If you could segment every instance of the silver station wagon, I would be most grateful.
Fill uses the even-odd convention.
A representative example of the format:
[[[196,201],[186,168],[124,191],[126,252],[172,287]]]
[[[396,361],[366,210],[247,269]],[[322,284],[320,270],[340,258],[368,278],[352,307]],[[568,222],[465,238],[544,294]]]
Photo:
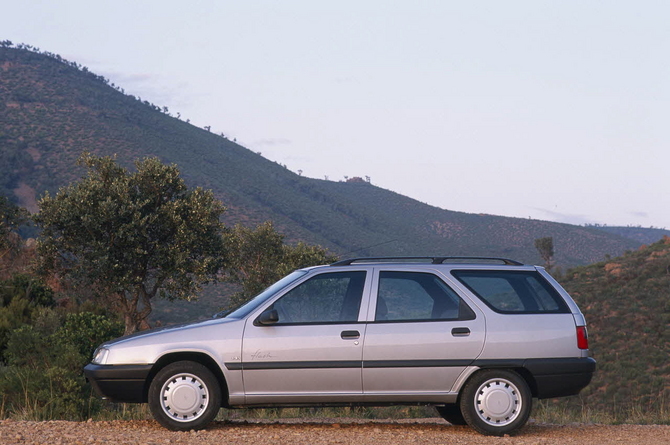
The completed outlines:
[[[440,415],[452,424],[467,424],[484,435],[506,435],[522,427],[529,417],[533,399],[575,395],[589,383],[595,370],[595,361],[589,355],[585,318],[569,295],[542,267],[525,265],[508,259],[448,257],[410,258],[360,258],[298,270],[277,282],[244,305],[226,315],[205,321],[137,333],[102,344],[84,372],[98,394],[114,401],[147,403],[158,423],[172,430],[200,429],[213,420],[220,408],[288,406],[434,405]]]

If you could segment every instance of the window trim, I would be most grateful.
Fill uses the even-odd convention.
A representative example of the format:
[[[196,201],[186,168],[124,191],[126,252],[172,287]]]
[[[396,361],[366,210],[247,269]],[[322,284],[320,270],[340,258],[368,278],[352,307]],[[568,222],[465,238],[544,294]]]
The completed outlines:
[[[260,327],[276,327],[301,326],[318,326],[341,325],[359,325],[366,324],[366,321],[358,321],[334,321],[312,322],[297,322],[281,323],[277,323],[270,325],[265,325],[255,324],[255,326]]]

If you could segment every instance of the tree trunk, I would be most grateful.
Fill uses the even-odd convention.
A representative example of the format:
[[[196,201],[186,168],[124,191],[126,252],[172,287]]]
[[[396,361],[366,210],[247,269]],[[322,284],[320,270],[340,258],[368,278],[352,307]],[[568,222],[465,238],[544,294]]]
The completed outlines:
[[[133,315],[135,314],[129,312],[125,312],[124,315],[125,328],[124,335],[128,335],[139,331],[139,323]]]
[[[117,298],[119,309],[123,316],[125,327],[124,335],[128,335],[142,330],[150,328],[150,326],[147,320],[152,310],[151,305],[150,298],[142,288],[133,297],[129,298],[122,294],[118,295]],[[140,300],[143,306],[141,310],[138,310]]]
[[[124,335],[128,335],[139,331],[148,329],[151,327],[148,322],[148,317],[149,313],[126,312],[124,315],[125,328]]]

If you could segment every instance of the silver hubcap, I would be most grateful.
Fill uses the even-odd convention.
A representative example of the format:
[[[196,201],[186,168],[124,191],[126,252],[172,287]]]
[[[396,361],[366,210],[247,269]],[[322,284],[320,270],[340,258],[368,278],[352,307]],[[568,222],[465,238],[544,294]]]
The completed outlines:
[[[494,426],[503,426],[508,424],[515,420],[519,415],[523,402],[518,389],[511,381],[504,379],[490,379],[482,384],[479,388],[475,396],[475,404],[479,417],[485,422]]]
[[[176,421],[187,422],[195,420],[203,414],[208,404],[209,396],[207,387],[200,378],[192,374],[184,373],[175,375],[162,386],[161,393],[161,404],[163,411]]]

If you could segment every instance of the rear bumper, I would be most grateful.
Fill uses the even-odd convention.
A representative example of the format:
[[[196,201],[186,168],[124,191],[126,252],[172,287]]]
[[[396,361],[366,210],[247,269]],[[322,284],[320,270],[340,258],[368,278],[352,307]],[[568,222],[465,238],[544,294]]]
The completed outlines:
[[[483,369],[492,368],[525,369],[532,379],[530,382],[534,396],[540,399],[576,395],[589,384],[596,369],[596,361],[590,357],[582,358],[558,358],[536,359],[492,359],[476,360],[473,364]]]
[[[533,376],[536,383],[537,397],[541,399],[574,395],[578,394],[581,390],[589,384],[596,369],[596,361],[589,356],[584,358],[531,359],[527,360],[524,366]]]
[[[137,403],[146,402],[146,386],[147,378],[152,370],[152,365],[98,365],[91,363],[84,368],[84,374],[98,395],[116,402],[120,402]]]

